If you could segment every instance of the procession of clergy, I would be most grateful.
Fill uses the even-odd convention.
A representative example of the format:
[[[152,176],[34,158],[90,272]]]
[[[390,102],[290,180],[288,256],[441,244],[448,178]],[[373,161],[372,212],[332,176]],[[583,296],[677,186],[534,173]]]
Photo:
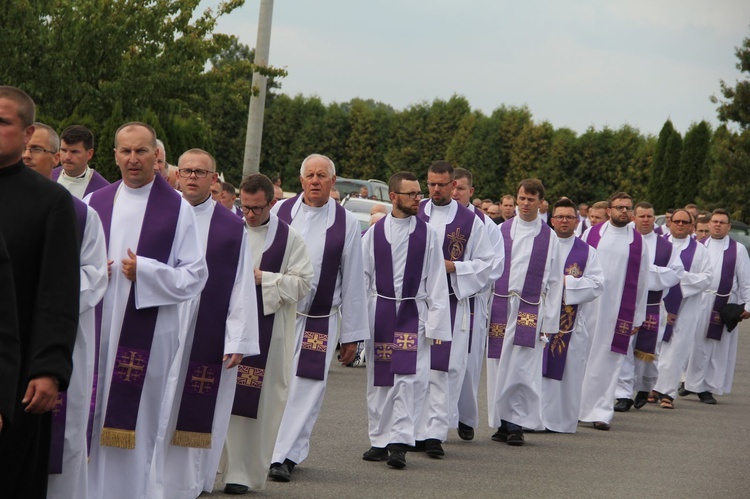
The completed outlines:
[[[13,132],[15,150],[3,143],[0,165],[0,247],[14,269],[20,343],[18,393],[11,404],[0,398],[0,477],[16,497],[105,498],[193,498],[214,488],[218,470],[226,493],[238,494],[265,489],[267,478],[286,483],[309,454],[310,435],[320,411],[337,342],[340,362],[350,364],[361,340],[365,342],[369,447],[362,458],[404,469],[407,451],[442,459],[449,430],[470,441],[480,421],[477,400],[481,370],[486,358],[489,417],[493,440],[521,447],[526,430],[574,433],[581,422],[609,431],[614,413],[654,402],[670,410],[677,394],[695,393],[707,405],[731,390],[737,343],[736,321],[750,317],[750,268],[746,249],[728,237],[730,215],[719,208],[710,215],[710,236],[701,242],[694,236],[694,215],[678,208],[661,236],[654,231],[654,207],[619,191],[606,202],[607,220],[592,226],[566,197],[553,204],[549,226],[538,213],[546,191],[539,179],[521,180],[516,195],[516,215],[499,225],[471,204],[472,173],[438,160],[427,171],[427,200],[415,173],[395,173],[388,182],[392,211],[362,234],[358,220],[329,196],[337,175],[331,158],[313,153],[300,163],[301,194],[278,203],[272,182],[262,174],[249,175],[240,185],[240,215],[211,198],[218,165],[208,152],[192,148],[178,157],[179,193],[165,179],[167,166],[154,130],[145,123],[125,123],[115,134],[114,155],[123,180],[110,184],[86,164],[93,154],[93,136],[84,126],[70,126],[59,136],[51,127],[33,121],[33,102],[19,90],[0,86],[0,124]],[[12,229],[16,222],[50,232],[53,262],[37,261],[39,291],[25,296],[19,268],[27,232]],[[41,201],[55,198],[54,208],[40,209],[39,221],[11,221],[6,214]],[[33,332],[40,320],[57,331],[53,341]],[[23,319],[25,298],[33,300],[34,321]],[[50,377],[50,390],[32,398],[34,388]],[[79,278],[60,271],[76,263]],[[74,306],[79,320],[61,320]],[[727,320],[733,304],[745,304]]]

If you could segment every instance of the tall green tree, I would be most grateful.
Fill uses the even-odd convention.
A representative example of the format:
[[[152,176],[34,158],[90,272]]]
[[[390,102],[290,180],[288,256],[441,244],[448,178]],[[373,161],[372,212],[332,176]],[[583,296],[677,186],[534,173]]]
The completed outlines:
[[[712,102],[719,105],[717,111],[719,119],[723,122],[735,122],[744,130],[750,128],[750,37],[743,39],[743,44],[739,47],[735,47],[735,54],[738,60],[736,67],[743,75],[743,79],[736,81],[733,87],[720,79],[720,84],[721,92],[725,100],[721,100],[715,96],[710,97]]]
[[[664,157],[664,165],[663,170],[659,173],[662,177],[660,183],[664,188],[660,195],[656,200],[652,201],[657,212],[662,212],[667,209],[676,207],[678,198],[678,183],[683,142],[681,134],[674,130],[667,142]]]
[[[684,139],[679,171],[676,177],[676,192],[677,196],[674,206],[681,207],[691,203],[696,203],[701,185],[708,176],[707,163],[711,139],[711,130],[709,125],[705,120],[698,123],[693,123],[686,133]]]
[[[666,209],[668,202],[665,198],[665,191],[671,187],[665,184],[667,177],[665,176],[666,168],[666,160],[665,160],[668,142],[675,131],[672,122],[668,119],[663,126],[658,137],[654,158],[651,167],[651,173],[648,186],[648,199],[657,207],[657,211],[662,209]]]
[[[700,206],[706,209],[724,208],[730,211],[732,218],[750,222],[750,196],[746,195],[750,187],[750,173],[747,168],[750,163],[750,129],[738,134],[730,130],[723,124],[715,132],[709,155],[710,169],[709,177],[701,186]]]

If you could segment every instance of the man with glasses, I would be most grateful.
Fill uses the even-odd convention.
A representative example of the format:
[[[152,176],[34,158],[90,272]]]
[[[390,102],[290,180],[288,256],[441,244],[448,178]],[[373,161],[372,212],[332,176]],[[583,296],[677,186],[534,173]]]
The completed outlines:
[[[704,241],[712,267],[712,277],[710,286],[703,294],[702,311],[703,319],[696,331],[695,343],[689,359],[684,386],[679,394],[683,396],[696,392],[701,402],[712,405],[718,403],[714,395],[722,395],[731,391],[737,351],[738,332],[735,327],[731,332],[720,316],[720,311],[728,304],[737,304],[744,303],[744,309],[738,319],[742,320],[750,318],[750,263],[746,249],[728,236],[731,225],[730,213],[723,209],[714,209],[710,219],[710,238]]]
[[[362,455],[366,461],[386,461],[389,466],[399,469],[406,465],[405,453],[416,442],[416,426],[423,407],[430,376],[430,340],[450,341],[450,316],[442,250],[436,230],[416,216],[422,195],[417,177],[408,171],[393,174],[389,181],[389,197],[393,206],[392,212],[368,230],[362,240],[365,267],[365,282],[368,290],[370,338],[366,340],[368,425],[371,448]]]
[[[86,438],[90,409],[96,352],[95,347],[95,308],[104,295],[107,285],[107,259],[104,235],[99,217],[94,209],[74,197],[73,202],[77,217],[80,248],[80,266],[79,319],[75,346],[73,352],[73,370],[63,406],[63,398],[59,396],[61,407],[53,420],[53,433],[62,439],[52,444],[47,498],[86,497],[87,467],[87,443]],[[57,154],[51,154],[59,147],[59,135],[50,127],[37,121],[34,125],[35,130],[23,156],[24,163],[46,177],[50,177],[52,170],[57,163]]]
[[[574,235],[579,220],[574,203],[565,197],[553,205],[552,225],[559,240],[559,260],[564,263],[563,274],[564,297],[561,303],[559,332],[551,337],[549,342],[545,344],[542,366],[542,413],[543,427],[550,431],[565,433],[575,433],[577,429],[581,397],[581,389],[588,350],[588,332],[585,322],[578,319],[582,309],[588,303],[600,296],[604,288],[604,274],[595,249]]]
[[[594,429],[609,431],[614,412],[613,404],[620,368],[628,351],[631,335],[645,321],[650,263],[648,248],[639,232],[629,226],[633,209],[633,198],[623,191],[612,195],[608,202],[608,222],[593,226],[584,234],[583,239],[597,250],[598,259],[602,262],[606,285],[602,294],[585,308],[583,316],[590,333],[590,349],[582,386],[582,396],[579,420],[593,423]]]
[[[539,215],[539,208],[544,198],[544,185],[537,179],[524,179],[518,185],[517,196],[518,216],[500,226],[504,248],[504,267],[501,278],[495,283],[487,351],[487,381],[489,422],[491,427],[498,428],[491,440],[521,447],[525,442],[523,428],[538,429],[543,427],[542,417],[541,392],[544,345],[549,337],[559,332],[560,314],[563,286],[563,267],[558,254],[558,238]]]
[[[80,199],[101,188],[106,186],[110,183],[97,172],[88,166],[88,162],[92,159],[94,152],[94,137],[90,130],[80,125],[74,125],[65,129],[61,135],[60,150],[60,160],[63,166],[53,169],[51,178],[59,183],[70,191],[72,195]]]
[[[703,291],[707,289],[712,279],[711,263],[706,248],[691,236],[693,229],[693,217],[686,209],[676,209],[672,215],[669,239],[673,246],[673,251],[678,254],[685,270],[679,284],[670,288],[664,299],[664,303],[667,315],[666,326],[660,348],[658,364],[658,380],[653,390],[657,394],[661,408],[674,409],[673,403],[684,367],[687,362],[694,343],[695,329],[701,321],[701,302]]]
[[[227,459],[223,475],[225,493],[238,494],[251,490],[258,491],[265,488],[275,443],[287,399],[294,347],[296,306],[309,292],[313,277],[313,268],[302,236],[270,211],[277,201],[273,198],[274,184],[263,174],[251,174],[240,185],[241,208],[244,214],[250,249],[253,255],[253,271],[257,302],[260,354],[246,357],[239,368],[235,397],[225,446]]]
[[[474,436],[474,429],[479,425],[478,394],[479,384],[484,357],[484,348],[488,328],[489,310],[492,298],[492,286],[499,277],[503,269],[503,246],[499,228],[493,221],[480,210],[469,204],[470,197],[474,191],[472,174],[468,170],[457,167],[454,171],[455,185],[453,190],[452,197],[456,202],[474,212],[483,223],[487,238],[493,249],[494,259],[491,271],[487,283],[482,290],[470,298],[469,348],[465,374],[458,401],[458,436],[464,440],[472,440]],[[498,206],[493,204],[488,209]]]
[[[657,363],[659,355],[659,348],[667,323],[667,316],[662,300],[664,292],[678,284],[684,272],[684,268],[677,252],[668,240],[658,235],[654,230],[655,216],[653,206],[647,202],[639,202],[635,208],[635,227],[648,249],[650,267],[648,287],[646,318],[641,326],[631,339],[627,354],[621,366],[617,388],[615,392],[616,402],[614,408],[615,412],[628,412],[632,406],[639,410],[648,402],[654,403],[658,401],[656,393],[651,393],[658,377]],[[631,399],[634,389],[636,393],[635,399]]]
[[[182,180],[182,195],[193,209],[201,245],[205,252],[209,276],[201,295],[180,304],[180,345],[169,373],[154,461],[155,483],[150,492],[150,497],[174,497],[186,493],[196,497],[203,491],[212,492],[232,406],[239,364],[244,356],[259,353],[255,288],[251,285],[253,260],[243,222],[211,199],[210,187],[217,176],[214,157],[202,149],[190,149],[181,155],[178,161],[178,172]]]
[[[335,349],[337,332],[340,331],[340,362],[344,365],[353,362],[357,348],[357,342],[369,338],[369,330],[366,323],[366,302],[361,243],[361,227],[356,217],[331,199],[330,192],[336,180],[335,164],[327,156],[312,154],[303,160],[300,170],[302,193],[274,206],[273,212],[301,234],[307,245],[314,272],[312,292],[298,302],[294,358],[290,374],[289,396],[275,446],[269,477],[277,481],[288,482],[294,467],[305,459],[309,453],[310,435],[321,409],[330,367]]]
[[[458,400],[467,366],[470,324],[470,306],[469,299],[485,287],[492,271],[494,255],[482,221],[471,211],[451,198],[456,184],[453,167],[447,161],[437,161],[430,165],[427,176],[430,199],[421,202],[417,216],[428,223],[436,230],[443,249],[444,266],[449,289],[452,341],[437,341],[431,348],[431,363],[430,380],[424,409],[417,427],[417,449],[423,449],[432,458],[443,458],[444,452],[441,443],[446,440],[449,428],[458,428]]]

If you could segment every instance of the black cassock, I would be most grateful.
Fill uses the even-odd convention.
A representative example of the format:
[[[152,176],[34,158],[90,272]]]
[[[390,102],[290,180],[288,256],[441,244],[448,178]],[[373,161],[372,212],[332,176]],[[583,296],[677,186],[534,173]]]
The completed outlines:
[[[33,415],[25,413],[21,401],[30,380],[42,376],[54,376],[58,381],[61,392],[67,388],[72,369],[72,352],[76,335],[79,310],[79,247],[73,203],[70,195],[64,188],[29,168],[20,161],[14,165],[0,169],[0,229],[9,255],[16,300],[16,313],[20,343],[20,364],[12,423],[0,433],[0,496],[5,497],[44,498],[46,494],[51,414]]]
[[[0,414],[6,427],[10,424],[13,413],[20,358],[19,348],[18,327],[16,315],[16,305],[12,271],[9,257],[3,236],[0,231]]]

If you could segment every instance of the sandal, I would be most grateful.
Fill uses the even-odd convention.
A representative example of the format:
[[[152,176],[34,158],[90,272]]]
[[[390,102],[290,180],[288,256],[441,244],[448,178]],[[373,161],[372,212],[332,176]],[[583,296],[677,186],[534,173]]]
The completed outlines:
[[[647,400],[648,403],[657,403],[659,400],[660,395],[659,393],[652,390],[649,394]]]
[[[660,407],[666,409],[674,409],[673,401],[674,400],[667,396],[663,396],[660,401]]]

